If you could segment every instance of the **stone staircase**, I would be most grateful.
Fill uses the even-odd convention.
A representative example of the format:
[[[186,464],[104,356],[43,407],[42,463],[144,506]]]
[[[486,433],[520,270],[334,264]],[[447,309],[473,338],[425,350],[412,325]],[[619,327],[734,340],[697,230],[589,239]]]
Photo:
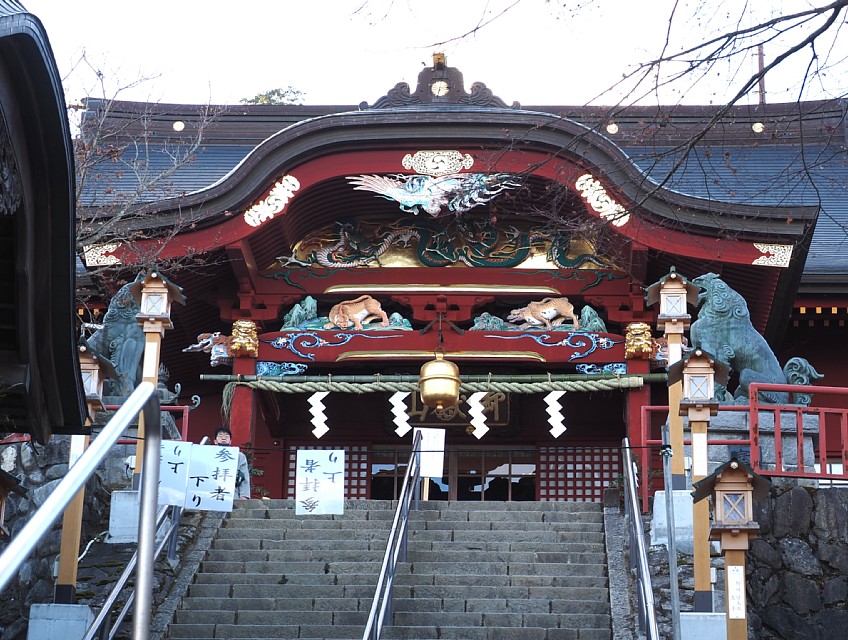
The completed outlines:
[[[384,627],[383,639],[524,640],[609,640],[612,636],[603,525],[602,505],[586,503],[489,502],[485,503],[432,501],[420,503],[421,509],[411,515],[408,562],[400,564],[395,580],[393,625]],[[224,522],[164,636],[170,639],[256,638],[361,639],[369,610],[396,503],[377,501],[347,501],[343,516],[296,516],[290,499],[241,502]]]

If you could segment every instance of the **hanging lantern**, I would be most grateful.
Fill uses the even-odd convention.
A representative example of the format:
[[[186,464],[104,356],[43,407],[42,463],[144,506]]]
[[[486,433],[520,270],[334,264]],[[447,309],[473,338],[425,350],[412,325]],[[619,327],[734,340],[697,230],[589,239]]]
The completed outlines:
[[[434,360],[427,362],[421,367],[419,381],[419,390],[422,403],[426,406],[440,411],[446,408],[455,406],[458,402],[460,385],[459,369],[456,364],[444,359],[444,354],[436,352]]]

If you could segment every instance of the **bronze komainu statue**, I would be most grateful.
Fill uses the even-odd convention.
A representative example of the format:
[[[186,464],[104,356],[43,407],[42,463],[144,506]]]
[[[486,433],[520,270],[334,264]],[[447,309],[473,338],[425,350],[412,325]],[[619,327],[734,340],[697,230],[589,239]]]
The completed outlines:
[[[748,308],[744,298],[712,272],[694,279],[693,283],[702,288],[697,300],[701,307],[697,319],[691,326],[690,333],[692,346],[711,354],[738,374],[739,384],[733,395],[733,401],[726,397],[726,390],[717,388],[718,400],[727,400],[742,404],[747,403],[749,385],[754,382],[784,384],[808,384],[822,377],[804,358],[791,358],[782,369],[772,350],[764,338],[752,325]],[[789,401],[788,394],[771,391],[760,392],[760,401],[785,405]],[[794,399],[797,404],[809,404],[811,399],[808,394],[797,394]]]

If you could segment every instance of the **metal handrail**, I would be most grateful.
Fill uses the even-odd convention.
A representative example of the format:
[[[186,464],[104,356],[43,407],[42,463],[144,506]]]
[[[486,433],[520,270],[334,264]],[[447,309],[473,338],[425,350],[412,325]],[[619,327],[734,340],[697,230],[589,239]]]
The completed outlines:
[[[138,538],[138,566],[136,584],[138,595],[135,608],[133,639],[140,640],[148,638],[151,615],[156,516],[161,438],[161,425],[158,394],[154,385],[146,380],[138,386],[44,502],[24,527],[9,544],[0,556],[0,594],[17,572],[20,566],[94,472],[130,423],[143,411],[146,430],[140,503]]]
[[[422,433],[418,431],[415,435],[411,452],[386,548],[366,626],[363,635],[363,640],[379,640],[385,620],[392,620],[392,594],[394,577],[398,560],[405,562],[407,554],[407,537],[410,505],[414,497],[416,511],[418,507],[418,492],[420,480],[420,461]]]
[[[654,596],[647,554],[644,530],[634,474],[634,468],[629,441],[626,437],[622,444],[625,498],[624,503],[628,532],[630,564],[631,569],[635,569],[637,584],[637,597],[639,609],[639,621],[640,629],[648,640],[656,640],[660,638],[657,626]]]
[[[128,581],[136,567],[138,558],[138,551],[136,551],[128,562],[125,568],[82,640],[91,640],[97,636],[106,637],[110,640],[115,637],[134,600],[135,592],[131,591],[123,607],[112,625],[104,629],[103,625],[110,613],[122,590]],[[157,515],[156,524],[157,531],[169,513],[173,516],[169,528],[165,533],[154,554],[154,559],[160,555],[166,544],[170,544],[172,536],[179,524],[179,509],[166,505],[161,507]]]

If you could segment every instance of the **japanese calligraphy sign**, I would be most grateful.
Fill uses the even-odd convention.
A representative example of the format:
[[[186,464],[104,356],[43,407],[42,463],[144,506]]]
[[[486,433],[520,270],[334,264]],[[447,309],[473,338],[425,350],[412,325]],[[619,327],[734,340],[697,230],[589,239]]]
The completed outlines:
[[[237,447],[203,446],[181,441],[163,441],[161,445],[160,468],[159,503],[180,506],[186,509],[220,511],[232,511],[239,451]]]
[[[729,619],[746,619],[745,585],[744,567],[737,565],[730,565],[726,567],[727,610]]]
[[[344,450],[298,450],[296,460],[296,489],[295,498],[297,515],[344,514],[344,482],[345,454]]]
[[[415,427],[415,432],[422,432],[421,451],[421,469],[420,473],[421,477],[439,478],[443,477],[444,465],[445,435],[445,429],[427,428],[419,428]]]

